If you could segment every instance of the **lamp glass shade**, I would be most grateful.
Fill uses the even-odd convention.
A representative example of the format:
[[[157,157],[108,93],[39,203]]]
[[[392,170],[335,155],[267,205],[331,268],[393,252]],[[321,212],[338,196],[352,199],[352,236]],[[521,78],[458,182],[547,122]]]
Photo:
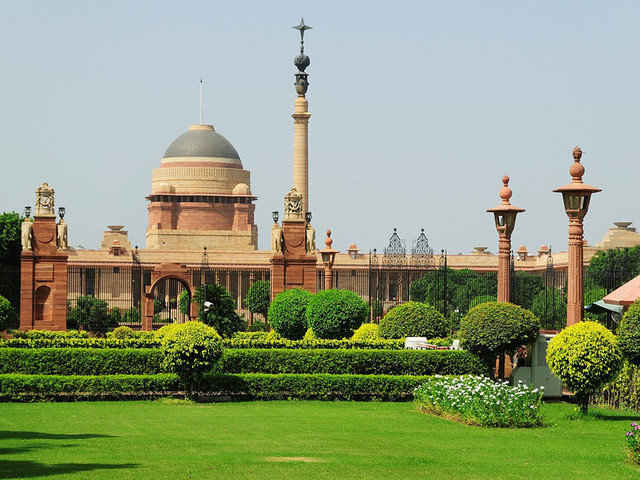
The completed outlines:
[[[276,222],[277,224],[279,217],[279,212],[277,211],[273,211],[272,214],[272,218],[275,224]]]

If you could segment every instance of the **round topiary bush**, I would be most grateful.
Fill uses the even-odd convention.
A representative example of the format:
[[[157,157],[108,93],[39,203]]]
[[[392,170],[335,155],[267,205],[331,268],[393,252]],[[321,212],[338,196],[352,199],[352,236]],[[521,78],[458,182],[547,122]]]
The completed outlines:
[[[589,396],[598,392],[604,384],[613,379],[622,367],[622,355],[614,336],[610,331],[600,324],[592,321],[583,321],[566,328],[549,342],[546,359],[551,371],[562,380],[567,387],[573,391],[583,414],[587,414]]]
[[[355,331],[351,339],[355,341],[361,341],[363,342],[380,340],[379,328],[377,324],[368,323],[364,323]]]
[[[282,336],[292,340],[298,340],[303,337],[307,329],[306,311],[307,305],[314,295],[305,290],[295,288],[280,293],[274,298],[268,311],[268,315],[269,321],[274,330]]]
[[[136,334],[133,329],[127,326],[121,326],[116,328],[111,332],[107,334],[107,338],[120,339],[124,339],[135,338]]]
[[[215,329],[200,322],[190,322],[175,324],[162,339],[161,344],[164,358],[162,364],[165,369],[178,375],[185,389],[187,397],[192,398],[194,386],[204,372],[210,370],[213,365],[222,356],[222,349],[220,343],[220,337]]]
[[[360,296],[349,290],[330,289],[317,293],[308,304],[306,314],[308,325],[319,339],[340,339],[351,336],[354,329],[367,320],[368,314],[368,306]]]
[[[540,320],[529,311],[511,303],[493,302],[487,302],[472,308],[461,321],[459,335],[461,342],[461,347],[481,357],[488,366],[493,365],[497,356],[505,354],[513,354],[520,346],[532,343],[536,338],[540,329]]]
[[[631,305],[623,316],[621,321],[618,326],[618,345],[622,353],[632,365],[640,366],[640,302],[637,301]]]
[[[447,335],[447,322],[444,316],[432,306],[426,303],[414,302],[408,302],[397,306],[388,312],[380,322],[379,327],[379,333],[382,338],[391,339],[396,339],[411,336],[432,338],[435,337],[443,337]]]

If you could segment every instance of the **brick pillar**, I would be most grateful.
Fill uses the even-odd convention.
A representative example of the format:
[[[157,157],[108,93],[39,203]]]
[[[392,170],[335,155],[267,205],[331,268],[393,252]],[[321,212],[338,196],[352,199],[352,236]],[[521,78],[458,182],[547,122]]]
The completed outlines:
[[[67,264],[68,256],[66,251],[57,249],[57,227],[55,215],[35,215],[32,229],[32,250],[23,250],[21,257],[21,289],[20,330],[66,330],[67,296]]]
[[[282,224],[283,248],[283,253],[274,253],[270,261],[271,265],[271,294],[272,298],[284,290],[295,288],[301,288],[316,294],[316,270],[317,258],[315,254],[306,252],[306,221],[289,221],[285,220]]]

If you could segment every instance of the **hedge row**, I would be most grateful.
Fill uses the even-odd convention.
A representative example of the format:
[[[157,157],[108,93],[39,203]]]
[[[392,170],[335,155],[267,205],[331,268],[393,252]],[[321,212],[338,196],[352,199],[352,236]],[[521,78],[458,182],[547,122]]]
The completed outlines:
[[[223,347],[237,349],[351,349],[400,350],[404,349],[404,340],[387,340],[365,341],[343,340],[327,340],[323,339],[307,340],[293,340],[281,339],[275,340],[253,339],[231,339],[227,340],[223,340]]]
[[[390,401],[411,400],[415,388],[430,377],[373,375],[371,376],[349,375],[291,375],[241,374],[237,375],[215,374],[205,376],[199,388],[201,394],[242,399],[275,400],[286,399],[359,400],[373,399]],[[177,375],[171,374],[148,375],[76,376],[10,374],[12,375],[0,375],[0,400],[23,400],[61,398],[83,399],[100,398],[107,396],[111,398],[179,393],[179,381]]]
[[[63,338],[37,338],[33,339],[21,338],[6,339],[0,341],[0,349],[5,348],[33,348],[37,349],[42,348],[85,348],[118,349],[151,348],[159,348],[160,344],[158,341],[151,339],[129,339],[97,338]]]
[[[31,349],[19,348],[5,348],[0,350],[0,374],[18,373],[23,374],[58,375],[114,375],[118,374],[133,375],[145,375],[159,373],[162,359],[162,352],[158,349],[144,349],[52,348]]]
[[[274,349],[269,350],[261,349],[226,349],[223,354],[219,368],[222,373],[313,374],[321,373],[332,374],[377,375],[449,375],[480,374],[484,372],[483,365],[478,357],[466,351],[440,350],[402,350],[398,351],[388,350],[328,350],[324,349],[306,350]]]
[[[312,374],[395,375],[446,375],[481,374],[483,367],[478,357],[465,351],[434,350],[430,351],[406,350],[362,350],[326,349],[306,350],[284,349],[225,349],[219,364],[214,369],[220,373]],[[40,375],[140,375],[160,373],[163,355],[159,349],[89,349],[67,348],[25,349],[0,348],[0,374],[14,373]]]
[[[226,339],[222,341],[222,348],[268,349],[266,348],[307,349],[386,349],[397,350],[404,349],[404,340],[357,341],[349,340],[299,340],[295,341],[283,339],[279,340],[251,339]],[[57,338],[53,339],[45,338],[30,339],[22,338],[0,340],[0,348],[107,348],[111,349],[134,348],[159,348],[160,344],[157,340],[149,339],[75,338]]]

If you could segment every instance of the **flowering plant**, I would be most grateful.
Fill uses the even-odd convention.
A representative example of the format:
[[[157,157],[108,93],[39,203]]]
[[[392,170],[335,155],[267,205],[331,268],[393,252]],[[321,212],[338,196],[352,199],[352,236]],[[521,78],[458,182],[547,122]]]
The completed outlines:
[[[640,463],[640,426],[635,421],[631,425],[631,430],[626,432],[626,439],[628,451],[630,457],[635,463]]]
[[[493,427],[533,427],[542,425],[542,416],[540,410],[543,387],[535,388],[520,382],[514,387],[509,386],[507,382],[495,382],[487,377],[477,376],[444,377],[437,374],[429,381],[415,389],[414,398],[418,409],[423,412],[442,416],[469,424]]]

